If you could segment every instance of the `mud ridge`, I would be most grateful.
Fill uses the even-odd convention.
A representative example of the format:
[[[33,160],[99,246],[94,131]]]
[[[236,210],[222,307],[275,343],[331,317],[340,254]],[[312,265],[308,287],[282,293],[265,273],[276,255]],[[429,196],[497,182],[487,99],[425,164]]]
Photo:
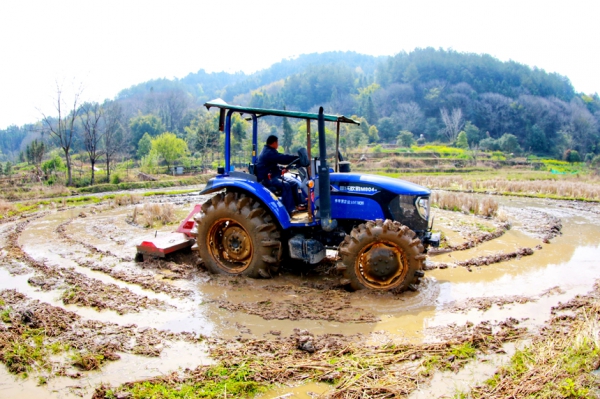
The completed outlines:
[[[72,260],[80,266],[89,268],[92,270],[101,272],[106,274],[117,280],[125,282],[130,284],[134,284],[157,293],[164,293],[176,298],[181,298],[188,297],[194,293],[191,291],[182,289],[156,279],[154,274],[141,274],[134,270],[114,270],[112,266],[95,262],[91,260],[78,261]],[[115,258],[123,262],[125,258],[121,258],[107,251],[103,251],[96,249],[96,251],[92,250],[94,247],[88,244],[86,245],[79,241],[72,239],[66,232],[66,227],[72,220],[60,224],[55,230],[61,238],[68,242],[82,246],[93,253],[108,257]],[[183,278],[183,268],[177,265],[173,264],[173,269],[177,270]],[[169,276],[172,280],[174,276]]]
[[[28,337],[43,337],[34,344],[43,352],[52,347],[52,353],[63,351],[92,355],[89,359],[95,359],[100,363],[109,360],[119,360],[118,352],[130,353],[154,357],[159,356],[168,341],[180,341],[197,342],[197,338],[191,333],[173,333],[150,328],[139,328],[134,324],[123,326],[116,324],[84,319],[75,313],[35,300],[31,300],[25,295],[14,290],[4,290],[0,293],[1,307],[3,317],[0,323],[0,361],[6,364],[12,373],[21,373],[33,368],[49,368],[53,375],[62,375],[78,378],[82,376],[73,365],[89,369],[80,364],[82,357],[74,356],[70,363],[67,359],[37,362],[25,356],[15,358],[13,351],[14,344],[30,345]]]
[[[126,288],[122,288],[114,284],[106,284],[98,280],[90,278],[71,269],[61,268],[47,265],[46,263],[35,260],[18,245],[18,237],[31,221],[27,220],[16,225],[14,230],[8,237],[7,252],[12,259],[23,262],[30,267],[35,270],[36,274],[28,279],[29,284],[46,291],[57,289],[65,289],[61,297],[64,304],[75,304],[81,306],[90,306],[99,310],[106,309],[113,310],[120,314],[132,312],[138,312],[143,308],[166,309],[169,305],[163,301],[138,295]]]
[[[495,305],[502,309],[505,305],[514,304],[523,304],[531,302],[535,302],[542,297],[545,297],[553,295],[563,294],[565,291],[556,286],[546,290],[539,295],[535,296],[524,296],[520,295],[506,296],[498,296],[488,297],[472,298],[456,303],[450,304],[448,307],[448,311],[453,312],[465,312],[474,309],[482,311],[486,311]]]
[[[471,271],[471,266],[479,267],[507,261],[514,259],[518,259],[524,256],[529,256],[534,254],[534,250],[530,248],[520,248],[515,251],[507,253],[499,253],[491,255],[477,257],[464,261],[460,261],[449,263],[428,261],[424,266],[424,270],[445,269],[449,267],[453,267],[460,266],[465,267]],[[536,249],[541,249],[541,247],[537,247]]]
[[[454,245],[449,245],[443,248],[433,248],[428,251],[428,253],[433,254],[444,253],[454,251],[462,251],[470,249],[475,247],[480,244],[500,237],[506,233],[506,231],[510,229],[511,225],[508,223],[502,223],[496,230],[492,232],[487,232],[479,235],[464,242],[460,244]]]
[[[600,297],[600,287],[596,281],[594,289],[587,294],[578,296],[571,300],[552,309],[553,318],[542,327],[538,334],[533,337],[530,344],[521,353],[519,360],[514,357],[510,365],[499,368],[489,381],[494,383],[484,383],[474,386],[468,396],[473,398],[542,397],[597,397],[598,379],[595,372],[600,366],[598,355],[598,320],[600,320],[600,308],[598,304]]]
[[[511,216],[520,221],[522,225],[517,228],[542,239],[543,242],[547,244],[555,237],[562,234],[562,223],[560,218],[543,211],[529,208],[525,210],[524,209],[510,208],[509,212]]]

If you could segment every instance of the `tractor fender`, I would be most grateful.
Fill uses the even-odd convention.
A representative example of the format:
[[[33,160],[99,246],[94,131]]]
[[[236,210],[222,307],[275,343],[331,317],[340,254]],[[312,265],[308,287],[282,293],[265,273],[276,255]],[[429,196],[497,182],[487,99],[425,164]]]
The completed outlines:
[[[233,189],[239,192],[245,192],[254,197],[263,204],[270,210],[283,230],[291,227],[291,222],[289,214],[283,205],[273,193],[266,188],[260,183],[243,179],[228,177],[217,177],[209,180],[205,188],[199,194],[208,194],[226,189]]]

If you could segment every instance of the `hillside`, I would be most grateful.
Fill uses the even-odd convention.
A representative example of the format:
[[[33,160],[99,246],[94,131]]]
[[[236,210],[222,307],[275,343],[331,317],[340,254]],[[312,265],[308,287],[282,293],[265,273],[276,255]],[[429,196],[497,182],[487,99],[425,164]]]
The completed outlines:
[[[375,57],[349,52],[337,52],[304,55],[280,62],[253,74],[198,71],[180,79],[157,79],[124,89],[111,103],[119,105],[125,152],[136,153],[140,132],[132,131],[133,120],[144,115],[155,115],[161,122],[151,132],[151,136],[168,130],[193,141],[185,131],[197,118],[204,118],[201,108],[204,101],[220,97],[229,102],[259,107],[298,110],[315,110],[323,105],[328,112],[363,118],[362,128],[344,132],[345,146],[359,146],[371,143],[395,143],[402,131],[412,133],[414,140],[422,136],[426,142],[436,141],[455,142],[460,131],[465,131],[469,145],[492,150],[500,147],[508,134],[516,138],[515,150],[538,155],[560,157],[568,148],[592,156],[600,151],[600,99],[597,94],[587,95],[575,92],[568,78],[512,62],[502,62],[488,55],[470,54],[427,48],[390,57]],[[0,133],[0,160],[14,159],[43,127],[10,127]],[[83,145],[80,139],[75,145],[76,152]],[[195,143],[188,142],[192,149]]]

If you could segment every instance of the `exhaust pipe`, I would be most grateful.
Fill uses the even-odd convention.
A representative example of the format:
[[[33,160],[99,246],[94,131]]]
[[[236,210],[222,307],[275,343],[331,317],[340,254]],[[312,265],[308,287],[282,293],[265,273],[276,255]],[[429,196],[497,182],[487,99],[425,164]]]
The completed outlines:
[[[330,176],[329,168],[327,164],[327,160],[325,131],[323,107],[320,107],[318,117],[319,156],[320,160],[319,173],[319,186],[320,208],[321,225],[324,231],[331,232],[337,227],[337,221],[331,219],[331,209]]]

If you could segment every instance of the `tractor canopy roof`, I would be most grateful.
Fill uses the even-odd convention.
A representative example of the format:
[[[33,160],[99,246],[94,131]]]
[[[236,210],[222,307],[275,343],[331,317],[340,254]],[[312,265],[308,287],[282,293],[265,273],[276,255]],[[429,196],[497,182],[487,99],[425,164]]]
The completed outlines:
[[[241,113],[253,114],[258,117],[269,116],[276,116],[314,120],[318,120],[318,114],[294,111],[246,107],[227,104],[225,101],[219,98],[214,100],[208,101],[204,105],[208,109],[215,107],[222,109],[231,110]],[[355,124],[359,125],[359,122],[347,117],[343,116],[324,114],[324,121]]]

